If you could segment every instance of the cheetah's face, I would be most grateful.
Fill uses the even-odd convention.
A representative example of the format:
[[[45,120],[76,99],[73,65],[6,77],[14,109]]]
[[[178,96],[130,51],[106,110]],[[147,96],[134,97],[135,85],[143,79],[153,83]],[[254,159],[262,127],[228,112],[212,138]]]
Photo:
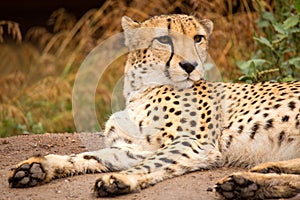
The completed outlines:
[[[167,16],[154,17],[142,23],[133,22],[129,17],[123,17],[122,24],[125,35],[125,43],[130,51],[128,58],[128,62],[125,71],[126,74],[135,74],[135,78],[139,77],[144,84],[151,85],[149,84],[163,85],[168,84],[183,88],[192,86],[194,82],[204,78],[204,63],[206,59],[208,40],[213,28],[212,21],[205,19],[200,21],[194,17],[183,15],[169,15]],[[134,81],[137,85],[138,80]]]

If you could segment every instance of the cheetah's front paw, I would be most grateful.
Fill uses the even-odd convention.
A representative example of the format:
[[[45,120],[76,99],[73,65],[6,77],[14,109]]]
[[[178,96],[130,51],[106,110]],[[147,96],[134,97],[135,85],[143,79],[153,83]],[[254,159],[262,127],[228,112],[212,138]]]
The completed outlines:
[[[241,173],[235,173],[219,181],[215,186],[216,192],[218,193],[226,199],[251,199],[255,197],[255,194],[259,187],[256,183],[243,177]]]
[[[216,192],[218,193],[226,199],[267,199],[290,198],[294,197],[300,193],[300,178],[298,175],[286,174],[275,174],[273,173],[269,174],[265,174],[249,172],[244,172],[240,173],[235,173],[231,175],[226,177],[218,182],[215,187]]]
[[[9,184],[10,187],[15,188],[19,188],[32,187],[40,184],[46,181],[46,173],[40,161],[41,161],[42,158],[38,157],[34,157],[21,163],[11,170],[8,180]]]
[[[112,174],[108,174],[102,175],[102,177],[97,180],[94,187],[94,191],[96,195],[96,196],[100,197],[109,196],[115,196],[132,192],[138,189],[136,187],[136,182],[133,178],[128,176],[129,175],[122,174],[118,174],[114,173]]]

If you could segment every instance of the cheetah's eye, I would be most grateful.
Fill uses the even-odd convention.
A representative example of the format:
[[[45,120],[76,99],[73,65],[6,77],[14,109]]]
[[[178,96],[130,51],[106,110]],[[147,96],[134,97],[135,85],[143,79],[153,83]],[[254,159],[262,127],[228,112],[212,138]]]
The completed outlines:
[[[195,35],[194,37],[194,41],[195,43],[199,43],[204,39],[204,35]]]
[[[168,44],[172,43],[172,41],[171,37],[166,35],[167,36],[162,36],[157,38],[158,41],[163,44]]]

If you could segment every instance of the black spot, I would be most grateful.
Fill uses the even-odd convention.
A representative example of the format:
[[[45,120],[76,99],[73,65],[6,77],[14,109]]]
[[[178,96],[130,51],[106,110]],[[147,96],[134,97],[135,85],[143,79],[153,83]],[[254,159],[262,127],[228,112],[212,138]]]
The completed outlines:
[[[280,104],[276,104],[272,107],[275,109],[278,109],[281,105]]]
[[[154,164],[156,168],[162,167],[162,164],[160,163],[154,163]]]
[[[147,117],[148,116],[151,114],[151,110],[150,109],[147,113]]]
[[[196,112],[190,112],[191,117],[192,116],[196,116]]]
[[[183,131],[183,130],[180,125],[179,127],[178,125],[177,130],[178,131]]]
[[[180,151],[178,150],[171,150],[170,153],[175,154],[180,154]]]
[[[205,119],[205,113],[202,113],[201,116],[202,119]]]
[[[212,120],[211,119],[209,116],[206,120],[206,123],[208,123]]]
[[[259,110],[257,110],[254,114],[256,115],[257,114],[261,111]]]
[[[255,123],[251,130],[250,136],[251,140],[252,138],[253,140],[256,133],[259,128],[259,124],[257,123]]]
[[[174,140],[174,136],[173,135],[169,135],[168,138],[169,138],[173,141]]]
[[[288,122],[289,118],[290,117],[286,115],[282,117],[282,122]]]
[[[296,109],[295,108],[295,103],[296,102],[292,101],[288,103],[288,107],[292,110]]]
[[[213,124],[211,122],[208,126],[209,129],[213,129]]]
[[[147,142],[150,143],[152,142],[150,142],[151,140],[150,135],[147,135],[146,138]]]
[[[285,137],[285,132],[283,131],[281,131],[278,138],[278,144],[280,145],[283,141]]]
[[[175,111],[175,109],[174,108],[170,108],[169,111],[170,113],[171,111],[171,113]]]
[[[128,144],[132,144],[132,141],[128,139],[126,139],[125,137],[124,142]]]
[[[216,121],[217,120],[219,119],[219,115],[218,113],[215,117]]]
[[[192,106],[188,103],[184,104],[185,107],[189,107]]]
[[[171,99],[168,95],[166,98],[165,96],[165,100],[168,101]]]
[[[186,123],[188,121],[184,118],[183,118],[179,121],[182,123]]]
[[[163,162],[172,164],[176,164],[176,161],[172,160],[173,159],[163,158],[159,158],[159,160],[163,161]]]
[[[127,157],[132,158],[130,159],[135,159],[134,155],[130,152],[128,150],[126,153]]]
[[[242,126],[241,124],[238,128],[238,133],[242,133],[242,132],[244,128],[243,124]]]
[[[93,159],[94,160],[95,160],[99,163],[103,162],[101,161],[102,160],[98,158],[98,157],[90,155],[84,155],[83,158],[87,160]]]
[[[200,131],[203,131],[201,132],[205,131],[205,127],[203,126],[201,126],[200,129]]]
[[[264,113],[263,116],[266,118],[269,114],[268,113]]]
[[[296,129],[299,129],[300,123],[299,119],[298,121],[297,119],[296,123],[295,127],[296,125]]]
[[[190,159],[190,157],[185,153],[183,153],[182,156],[188,158],[186,159]]]
[[[168,127],[170,127],[174,124],[171,122],[170,122],[166,123],[167,128]]]
[[[192,148],[193,152],[197,154],[199,154],[199,152],[195,149]]]
[[[190,123],[191,126],[194,127],[196,126],[196,123],[193,119]]]
[[[173,104],[178,105],[179,105],[179,101],[174,101]]]
[[[248,111],[246,111],[242,114],[245,115],[246,115],[250,112]]]
[[[181,143],[183,144],[182,145],[189,147],[191,147],[191,144],[185,141]]]
[[[226,129],[228,129],[232,126],[233,122],[230,122]]]
[[[273,119],[269,119],[268,121],[267,119],[267,122],[264,128],[267,130],[268,130],[268,129],[273,127]]]
[[[228,149],[232,141],[233,137],[232,135],[229,135],[229,138],[226,143],[226,146]]]
[[[155,115],[153,118],[154,122],[155,121],[159,120],[159,117]]]
[[[149,106],[150,108],[150,104],[147,104],[145,107],[146,110]]]
[[[142,167],[146,169],[147,169],[148,173],[152,172],[151,171],[149,166],[147,165],[143,165]]]
[[[253,105],[257,103],[257,100],[256,100],[251,103]]]
[[[248,123],[252,121],[252,117],[250,117],[247,121]]]
[[[173,114],[178,115],[179,115],[183,112],[180,111],[177,111]]]
[[[164,114],[164,119],[168,119],[169,117],[169,115],[167,113],[165,116]]]

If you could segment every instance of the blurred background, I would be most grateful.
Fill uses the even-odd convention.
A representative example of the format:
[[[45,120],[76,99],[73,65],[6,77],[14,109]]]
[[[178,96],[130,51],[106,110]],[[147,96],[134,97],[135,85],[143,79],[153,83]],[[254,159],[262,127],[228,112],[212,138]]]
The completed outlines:
[[[83,60],[94,47],[110,36],[122,31],[120,24],[121,17],[126,15],[137,21],[142,21],[154,15],[174,13],[181,14],[191,14],[198,17],[211,19],[214,23],[214,30],[211,40],[209,52],[222,75],[224,81],[234,81],[255,82],[268,80],[279,81],[289,81],[298,79],[300,64],[299,50],[300,36],[299,14],[300,4],[298,0],[165,0],[150,0],[146,1],[134,0],[88,0],[82,1],[60,0],[46,0],[42,1],[32,0],[23,1],[19,0],[3,1],[0,7],[0,137],[4,137],[21,134],[53,132],[76,132],[72,112],[72,89],[77,71]],[[103,77],[105,84],[98,85],[96,97],[96,107],[99,122],[102,126],[111,114],[111,94],[115,84],[123,74],[123,68],[126,57],[124,56],[116,60],[106,71]]]

